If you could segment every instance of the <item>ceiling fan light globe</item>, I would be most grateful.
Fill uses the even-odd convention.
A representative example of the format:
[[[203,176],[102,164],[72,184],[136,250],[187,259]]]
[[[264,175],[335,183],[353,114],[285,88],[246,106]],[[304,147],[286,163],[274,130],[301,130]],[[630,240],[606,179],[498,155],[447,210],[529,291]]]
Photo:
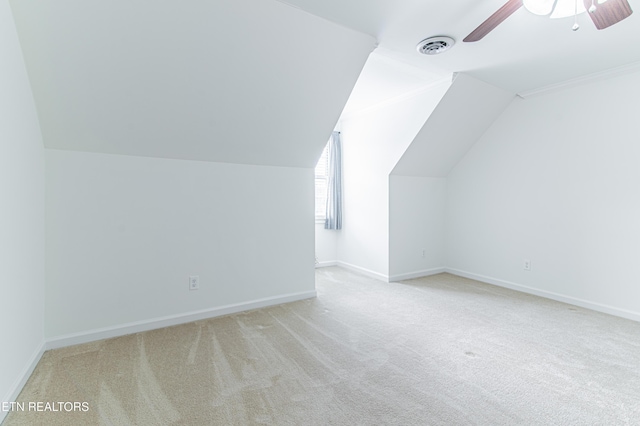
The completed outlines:
[[[577,0],[577,14],[576,11],[576,0],[557,0],[556,5],[551,14],[550,18],[555,19],[569,17],[586,12],[586,9],[582,0]]]
[[[555,1],[556,0],[523,0],[523,4],[526,9],[530,12],[537,15],[544,16],[551,14]]]

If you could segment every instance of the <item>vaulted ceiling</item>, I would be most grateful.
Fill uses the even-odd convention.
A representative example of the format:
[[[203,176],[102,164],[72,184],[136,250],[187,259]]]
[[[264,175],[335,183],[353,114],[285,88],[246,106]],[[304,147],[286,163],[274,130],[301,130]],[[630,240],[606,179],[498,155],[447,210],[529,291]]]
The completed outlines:
[[[122,154],[262,165],[312,167],[335,125],[375,41],[373,37],[334,23],[274,0],[154,1],[130,0],[95,1],[79,0],[33,1],[15,0],[11,4],[36,102],[45,146],[51,148]]]
[[[453,168],[505,109],[514,98],[514,94],[464,74],[456,74],[452,83],[436,107],[394,168],[392,174],[396,175],[434,177],[446,177]]]
[[[10,0],[35,98],[45,145],[51,148],[210,161],[281,166],[312,167],[346,104],[346,114],[446,79],[458,71],[511,93],[521,93],[581,76],[640,61],[640,12],[608,29],[597,32],[587,15],[580,15],[581,30],[571,32],[572,18],[553,20],[534,15],[521,8],[484,39],[473,44],[460,41],[507,0],[280,0],[227,0],[178,2],[171,0],[58,0],[54,1]],[[452,36],[458,43],[449,51],[435,57],[417,54],[416,43],[425,38],[438,35]],[[629,0],[632,8],[640,8],[639,0]],[[364,71],[360,73],[371,51],[375,49]]]
[[[640,49],[635,48],[640,42],[640,3],[636,0],[629,0],[630,5],[636,12],[622,22],[603,30],[597,30],[586,13],[578,16],[580,30],[572,32],[573,18],[552,19],[532,14],[522,7],[479,42],[463,44],[462,39],[504,4],[508,0],[349,0],[282,0],[318,15],[376,37],[379,44],[377,53],[414,66],[428,74],[438,74],[443,77],[459,71],[514,93],[519,93],[582,76],[640,61]],[[429,36],[450,36],[457,42],[451,50],[436,56],[419,55],[416,50],[417,43]]]

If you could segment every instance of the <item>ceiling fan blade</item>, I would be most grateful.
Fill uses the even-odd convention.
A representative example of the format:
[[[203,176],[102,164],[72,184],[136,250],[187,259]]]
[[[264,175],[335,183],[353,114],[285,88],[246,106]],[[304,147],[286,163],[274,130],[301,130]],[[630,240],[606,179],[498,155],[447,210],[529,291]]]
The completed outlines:
[[[465,38],[464,37],[463,42],[473,42],[478,41],[485,36],[516,11],[523,6],[522,0],[508,0],[506,4],[505,4],[493,14]]]
[[[627,0],[608,0],[601,4],[596,4],[596,8],[594,12],[588,13],[598,30],[604,29],[617,23],[629,17],[633,12]],[[585,7],[588,9],[592,5],[592,0],[584,0]]]

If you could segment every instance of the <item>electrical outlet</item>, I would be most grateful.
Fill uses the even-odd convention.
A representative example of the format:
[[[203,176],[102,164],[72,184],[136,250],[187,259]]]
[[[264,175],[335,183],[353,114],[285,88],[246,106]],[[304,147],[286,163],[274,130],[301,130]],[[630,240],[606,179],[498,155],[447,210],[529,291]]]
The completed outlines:
[[[426,256],[426,250],[424,249],[422,249],[422,258],[425,258]]]
[[[199,283],[199,276],[189,276],[189,290],[197,290],[200,288]]]
[[[531,270],[531,261],[527,259],[525,259],[523,264],[524,270],[529,271]]]

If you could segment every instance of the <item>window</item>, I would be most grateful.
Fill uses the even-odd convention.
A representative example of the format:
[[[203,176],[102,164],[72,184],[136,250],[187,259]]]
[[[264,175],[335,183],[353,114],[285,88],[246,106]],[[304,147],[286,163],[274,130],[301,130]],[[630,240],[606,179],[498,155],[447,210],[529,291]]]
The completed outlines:
[[[328,175],[329,171],[328,162],[328,143],[323,150],[319,160],[315,168],[315,215],[316,221],[324,221],[325,219],[328,184]]]

